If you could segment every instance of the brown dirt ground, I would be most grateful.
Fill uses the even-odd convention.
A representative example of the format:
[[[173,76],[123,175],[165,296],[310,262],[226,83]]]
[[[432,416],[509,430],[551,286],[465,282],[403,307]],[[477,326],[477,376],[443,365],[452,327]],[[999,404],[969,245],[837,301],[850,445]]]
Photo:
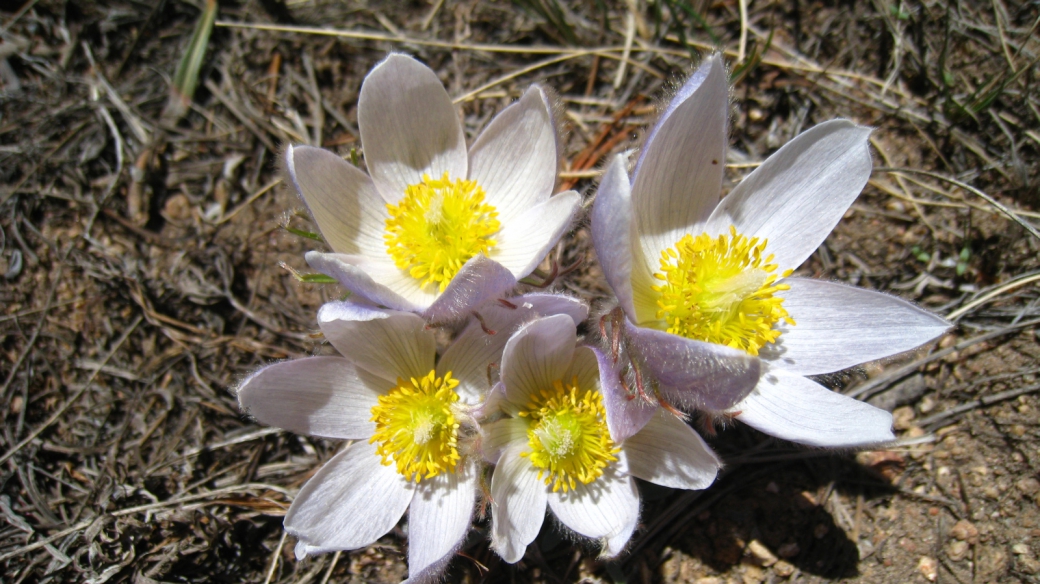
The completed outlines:
[[[206,52],[194,101],[182,117],[162,118],[171,79],[204,4],[201,0],[0,1],[0,342],[0,561],[6,582],[395,582],[406,575],[404,525],[367,549],[296,562],[280,520],[298,488],[341,445],[262,428],[240,415],[228,387],[264,362],[325,351],[313,320],[318,305],[342,293],[335,286],[298,283],[279,263],[306,272],[301,253],[321,245],[284,229],[312,229],[293,195],[277,184],[277,150],[285,141],[319,143],[347,155],[357,144],[355,101],[361,78],[389,50],[412,52],[440,73],[472,135],[531,81],[555,86],[569,131],[564,170],[593,170],[611,153],[635,146],[662,95],[693,63],[678,34],[702,50],[716,43],[736,55],[743,27],[754,63],[734,84],[730,159],[732,179],[813,123],[841,116],[875,126],[875,165],[931,171],[969,184],[1010,208],[1018,220],[1037,225],[1040,197],[1037,3],[1009,0],[976,3],[788,0],[753,2],[743,20],[736,0],[562,3],[551,0],[408,2],[321,0],[222,2],[220,21],[329,26],[374,35],[343,37],[216,26]],[[839,392],[873,384],[871,399],[894,409],[902,444],[886,451],[832,453],[791,446],[737,425],[710,439],[727,463],[726,473],[706,492],[683,492],[643,485],[643,522],[626,555],[608,564],[549,522],[522,562],[508,567],[487,550],[487,523],[479,523],[446,578],[462,582],[1035,582],[1040,580],[1039,295],[1035,280],[1009,288],[995,288],[1037,273],[1039,241],[981,197],[934,175],[880,171],[803,273],[896,293],[944,315],[965,308],[950,336],[913,354],[822,378]],[[587,254],[588,261],[556,286],[598,301],[605,295],[584,226],[578,226],[559,251],[562,264]],[[531,52],[531,46],[611,48],[566,59]],[[629,14],[633,14],[631,61],[617,78]],[[589,197],[596,183],[586,173],[563,178]],[[474,43],[513,48],[513,53],[478,50]]]

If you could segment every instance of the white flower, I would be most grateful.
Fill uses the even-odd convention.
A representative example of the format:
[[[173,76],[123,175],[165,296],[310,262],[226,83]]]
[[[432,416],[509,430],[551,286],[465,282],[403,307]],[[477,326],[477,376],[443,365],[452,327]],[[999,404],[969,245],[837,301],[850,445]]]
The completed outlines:
[[[827,121],[801,134],[770,157],[720,201],[725,152],[728,91],[723,61],[714,55],[682,87],[648,137],[630,183],[623,156],[615,158],[602,180],[592,214],[592,237],[605,275],[627,317],[623,325],[627,345],[657,378],[660,395],[683,405],[737,414],[738,419],[768,434],[814,446],[854,446],[892,440],[890,413],[831,391],[803,376],[832,372],[909,350],[941,335],[950,326],[946,321],[895,297],[834,283],[788,276],[822,243],[867,182],[872,166],[868,146],[869,129],[844,120]],[[732,364],[735,374],[714,384],[697,383],[698,362]],[[746,382],[755,366],[741,367],[739,357],[754,361],[761,374],[754,388]]]
[[[695,431],[680,420],[659,408],[640,431],[622,441],[614,438],[608,404],[627,399],[609,359],[593,348],[577,346],[575,322],[564,315],[541,318],[524,326],[507,343],[503,354],[501,380],[493,393],[506,417],[486,425],[486,457],[496,465],[491,479],[492,519],[492,547],[509,563],[517,562],[541,529],[547,505],[562,524],[581,535],[601,540],[603,557],[613,557],[622,551],[636,526],[639,512],[639,496],[633,476],[671,488],[705,489],[714,481],[720,462]]]
[[[517,101],[494,118],[468,151],[457,112],[435,72],[410,57],[393,53],[371,71],[362,84],[358,104],[358,124],[369,176],[331,152],[307,146],[290,146],[285,153],[289,177],[334,253],[309,252],[305,258],[312,267],[337,279],[346,289],[373,304],[422,314],[428,321],[441,322],[465,315],[467,310],[511,289],[519,278],[529,275],[568,227],[581,199],[573,190],[550,197],[556,181],[557,145],[549,101],[544,90],[534,85]]]
[[[344,357],[312,357],[272,364],[252,375],[237,390],[241,408],[262,422],[298,433],[356,441],[334,457],[305,484],[284,518],[285,529],[298,538],[297,557],[338,550],[351,550],[370,545],[393,528],[408,509],[410,582],[425,581],[438,577],[470,528],[480,470],[480,457],[471,453],[479,433],[474,417],[488,390],[488,368],[497,363],[510,333],[525,321],[549,312],[574,323],[587,318],[587,306],[563,295],[529,294],[481,308],[485,326],[496,327],[495,335],[487,335],[476,321],[470,323],[437,362],[434,332],[414,313],[378,309],[350,302],[333,302],[322,306],[317,317],[323,334]]]

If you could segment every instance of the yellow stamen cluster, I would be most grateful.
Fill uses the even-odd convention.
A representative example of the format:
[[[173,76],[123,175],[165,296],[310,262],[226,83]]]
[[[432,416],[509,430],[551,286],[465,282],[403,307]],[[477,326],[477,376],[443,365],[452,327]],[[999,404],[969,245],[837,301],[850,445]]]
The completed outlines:
[[[496,209],[484,202],[485,191],[474,181],[460,179],[450,180],[446,171],[441,179],[435,180],[424,174],[422,182],[407,187],[404,196],[397,205],[388,204],[389,217],[386,222],[384,239],[389,253],[398,268],[405,270],[424,287],[436,283],[442,292],[455,275],[468,260],[480,253],[487,255],[496,244],[492,236],[500,230]]]
[[[397,466],[397,471],[407,479],[419,482],[420,478],[429,479],[443,472],[453,472],[459,460],[458,445],[459,426],[451,406],[460,399],[454,389],[460,382],[451,377],[451,371],[438,378],[434,370],[425,377],[406,380],[399,378],[397,386],[378,398],[378,403],[371,411],[376,430],[369,443],[378,443],[377,452],[382,458],[382,465],[391,465],[391,457]]]
[[[796,324],[782,306],[783,299],[775,296],[777,292],[790,289],[789,285],[776,283],[778,277],[772,255],[762,258],[768,241],[741,235],[731,226],[729,235],[720,235],[714,238],[705,233],[695,237],[688,235],[662,253],[659,272],[653,276],[662,283],[651,288],[659,293],[657,318],[666,322],[667,332],[692,339],[726,345],[756,356],[762,347],[777,340],[781,333],[773,327],[781,320],[791,325]],[[787,270],[782,276],[788,277],[792,270]]]
[[[551,486],[554,492],[567,492],[576,488],[577,482],[588,484],[600,477],[609,463],[618,460],[615,455],[621,449],[615,448],[605,421],[605,411],[600,393],[593,390],[582,390],[577,387],[577,377],[568,385],[559,380],[554,383],[553,388],[540,391],[519,415],[530,419],[531,425],[528,431],[528,442],[532,452],[522,452],[539,471],[538,479]]]

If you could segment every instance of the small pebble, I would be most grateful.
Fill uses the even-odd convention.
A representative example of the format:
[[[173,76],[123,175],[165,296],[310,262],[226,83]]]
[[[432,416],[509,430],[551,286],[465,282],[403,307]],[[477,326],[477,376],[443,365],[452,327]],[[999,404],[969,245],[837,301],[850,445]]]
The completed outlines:
[[[973,545],[978,542],[979,531],[972,523],[966,520],[960,520],[950,529],[950,534],[955,538]]]
[[[1030,477],[1019,480],[1016,484],[1017,488],[1025,495],[1033,495],[1040,491],[1040,482],[1035,478]]]
[[[747,551],[755,564],[762,566],[770,566],[776,563],[778,559],[766,546],[757,540],[752,540],[748,546]]]
[[[772,566],[775,573],[779,576],[783,578],[789,577],[794,573],[795,567],[791,564],[785,561],[781,560]]]
[[[968,543],[964,541],[956,540],[948,543],[946,550],[947,556],[954,561],[961,561],[966,557],[970,547]]]
[[[927,580],[932,582],[936,581],[938,574],[938,563],[936,559],[924,556],[920,558],[917,567],[919,571]]]

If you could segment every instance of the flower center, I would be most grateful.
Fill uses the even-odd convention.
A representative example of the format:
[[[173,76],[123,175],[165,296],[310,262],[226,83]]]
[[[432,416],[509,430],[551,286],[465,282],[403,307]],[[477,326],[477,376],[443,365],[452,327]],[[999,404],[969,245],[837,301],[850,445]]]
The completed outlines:
[[[371,411],[376,430],[369,443],[378,443],[377,452],[382,458],[382,465],[390,465],[392,457],[399,473],[409,480],[429,479],[443,472],[453,472],[459,459],[458,448],[458,424],[452,406],[460,398],[454,389],[459,383],[448,371],[442,379],[433,370],[427,375],[419,379],[406,380],[399,378],[397,386],[378,398],[378,403]]]
[[[384,238],[388,252],[399,269],[407,270],[411,277],[422,281],[422,287],[436,283],[442,292],[455,275],[468,260],[480,253],[487,254],[497,243],[491,237],[501,229],[496,209],[484,202],[485,192],[475,181],[457,179],[451,182],[446,171],[441,179],[435,180],[425,175],[420,183],[408,186],[403,197],[397,205],[388,204],[389,217],[386,221]]]
[[[552,389],[542,390],[518,415],[530,418],[531,425],[528,431],[528,443],[532,451],[523,453],[539,471],[538,479],[552,486],[553,492],[574,490],[578,481],[587,485],[600,476],[609,463],[618,460],[615,455],[621,449],[615,448],[605,421],[605,411],[600,393],[593,390],[582,390],[577,387],[577,377],[570,384],[564,385],[562,381],[555,381]]]
[[[696,237],[687,234],[673,247],[662,252],[659,272],[653,276],[662,283],[651,288],[659,293],[657,318],[666,322],[667,332],[692,339],[726,345],[756,355],[764,345],[776,341],[782,332],[773,328],[781,320],[791,325],[796,324],[782,306],[783,299],[775,296],[776,292],[790,289],[789,285],[775,283],[778,277],[772,255],[762,258],[768,241],[739,235],[731,225],[729,236],[723,234],[713,239],[706,232]],[[788,277],[793,270],[787,270],[782,276]]]

